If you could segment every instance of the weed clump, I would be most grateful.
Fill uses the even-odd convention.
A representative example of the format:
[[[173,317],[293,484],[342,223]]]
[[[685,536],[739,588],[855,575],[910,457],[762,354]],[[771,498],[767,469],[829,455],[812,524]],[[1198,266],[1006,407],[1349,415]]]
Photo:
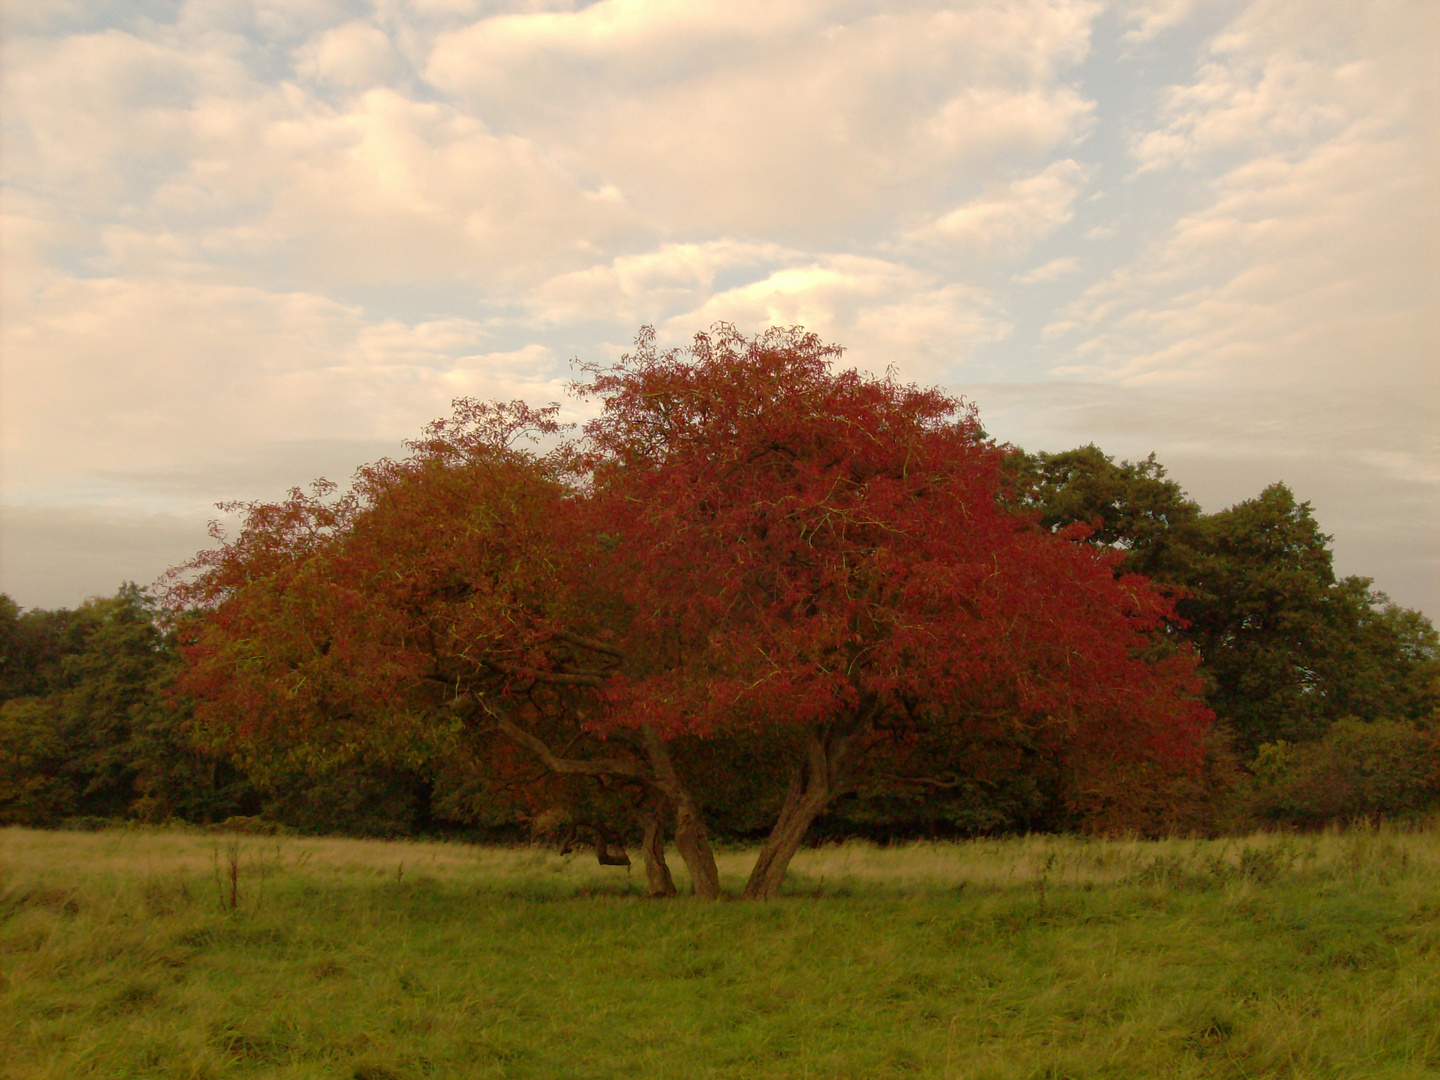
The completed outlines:
[[[1180,892],[1202,892],[1219,889],[1242,882],[1263,886],[1273,885],[1296,868],[1297,854],[1283,843],[1278,845],[1260,846],[1246,845],[1233,854],[1224,850],[1216,854],[1197,849],[1189,853],[1169,852],[1152,856],[1123,879],[1126,883],[1145,886],[1158,886]]]

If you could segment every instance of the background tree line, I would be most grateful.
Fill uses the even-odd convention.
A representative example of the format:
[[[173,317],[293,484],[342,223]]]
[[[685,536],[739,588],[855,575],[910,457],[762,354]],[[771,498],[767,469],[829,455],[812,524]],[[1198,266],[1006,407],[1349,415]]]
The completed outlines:
[[[685,357],[656,353],[643,337],[636,355],[588,385],[607,405],[602,454],[585,462],[587,493],[613,486],[612,518],[556,522],[577,503],[565,486],[576,459],[514,452],[517,435],[556,433],[549,415],[478,407],[432,426],[406,461],[377,463],[337,502],[328,488],[250,510],[246,532],[203,567],[210,592],[164,612],[134,584],[71,611],[23,611],[0,599],[0,822],[39,825],[87,819],[214,821],[252,815],[304,830],[389,835],[459,831],[497,838],[545,834],[592,843],[603,860],[624,842],[695,844],[778,835],[789,818],[798,835],[891,838],[1060,830],[1206,833],[1423,813],[1440,802],[1440,671],[1435,630],[1422,614],[1392,605],[1363,578],[1335,578],[1328,537],[1283,483],[1219,513],[1204,515],[1154,459],[1117,462],[1092,445],[1056,455],[994,447],[952,400],[831,372],[835,351],[795,336],[750,341],[726,335]],[[1199,691],[1214,714],[1199,761],[1179,768],[1183,751],[1128,758],[1115,747],[1147,731],[1115,709],[1059,746],[1048,722],[1017,722],[1026,708],[1058,716],[1067,679],[1057,675],[1039,705],[1017,702],[1036,670],[1081,646],[1042,642],[1018,678],[998,653],[1035,647],[1047,618],[1100,586],[1049,594],[1037,582],[1076,574],[1064,551],[1100,548],[1116,590],[1158,595],[1144,635],[1113,638],[1138,666],[1086,700],[1120,701],[1141,676],[1198,660]],[[888,555],[870,524],[881,506],[912,538],[944,534],[932,480],[914,481],[916,446],[936,454],[927,469],[954,468],[955,503],[974,532],[976,499],[986,504],[990,547],[1036,569],[985,622],[974,609],[988,594],[962,574],[976,559],[951,558],[949,585],[924,598],[880,596],[896,582],[922,581],[943,558]],[[894,681],[895,663],[827,689],[818,658],[847,648],[852,673],[912,608],[938,628],[1030,619],[1029,647],[1012,636],[979,668],[905,642],[902,655],[949,695]],[[826,692],[853,714],[847,728],[736,723],[735,708],[789,717]],[[787,685],[762,672],[748,698],[735,664],[788,649]],[[867,740],[868,768],[826,788],[824,771],[856,740]],[[721,488],[747,493],[730,520],[699,487],[716,481],[716,457],[727,460]],[[1009,520],[1029,523],[1055,541],[1016,549]],[[603,704],[637,718],[599,733],[589,717]],[[595,578],[630,580],[625,599],[586,591]],[[801,517],[759,512],[814,489]],[[664,510],[644,529],[631,520],[643,499]],[[594,544],[577,556],[552,546],[583,532]],[[587,570],[567,585],[553,571],[568,558]],[[696,566],[747,553],[717,577]],[[708,823],[689,835],[687,804]],[[669,730],[663,748],[634,733]],[[705,408],[680,418],[680,404],[704,398]],[[672,756],[689,786],[669,783]],[[464,516],[486,506],[484,529]]]

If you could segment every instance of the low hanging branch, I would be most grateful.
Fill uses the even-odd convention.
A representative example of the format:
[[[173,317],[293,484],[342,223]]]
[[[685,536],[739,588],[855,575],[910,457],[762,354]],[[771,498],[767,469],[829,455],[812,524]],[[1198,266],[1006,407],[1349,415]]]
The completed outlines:
[[[559,631],[554,634],[556,639],[596,652],[601,653],[622,660],[627,658],[626,652],[605,642],[568,631]]]
[[[677,773],[668,748],[653,727],[646,725],[640,731],[640,741],[648,760],[648,765],[625,759],[576,759],[557,756],[545,742],[501,713],[489,703],[477,697],[477,701],[494,722],[497,730],[532,753],[548,768],[557,774],[628,778],[641,782],[674,810],[676,846],[690,873],[695,894],[700,899],[716,899],[720,896],[719,877],[701,811]],[[647,862],[647,874],[653,887],[669,880],[656,822],[648,821],[644,849]]]
[[[587,670],[559,672],[517,668],[497,661],[486,659],[481,662],[486,669],[510,678],[529,680],[546,684],[585,686],[596,688],[604,686],[609,674],[608,672]]]
[[[569,775],[620,776],[648,782],[652,779],[648,769],[633,761],[617,758],[592,760],[586,759],[563,758],[554,754],[545,742],[490,707],[482,704],[495,722],[496,729],[518,744],[532,752],[552,772]]]

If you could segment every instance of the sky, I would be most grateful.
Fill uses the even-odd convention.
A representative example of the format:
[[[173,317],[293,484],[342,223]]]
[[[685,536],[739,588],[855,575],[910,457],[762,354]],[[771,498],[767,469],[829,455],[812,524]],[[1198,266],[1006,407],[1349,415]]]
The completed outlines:
[[[574,420],[594,407],[566,397],[573,362],[618,359],[645,323],[676,345],[723,319],[748,332],[797,323],[847,347],[846,363],[965,394],[994,438],[1038,451],[1095,443],[1120,459],[1155,455],[1209,512],[1286,481],[1333,537],[1337,571],[1369,576],[1397,602],[1440,617],[1440,8],[1431,0],[963,0],[602,0],[592,3],[456,0],[32,0],[3,7],[0,170],[0,588],[24,607],[70,607],[132,579],[144,585],[205,546],[218,501],[272,499],[321,475],[343,482],[358,465],[392,454],[459,396],[563,402]]]

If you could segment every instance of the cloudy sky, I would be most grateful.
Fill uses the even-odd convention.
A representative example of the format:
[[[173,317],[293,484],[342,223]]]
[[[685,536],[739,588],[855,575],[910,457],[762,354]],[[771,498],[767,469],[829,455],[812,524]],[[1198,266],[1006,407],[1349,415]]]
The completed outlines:
[[[1036,450],[1096,443],[1117,456],[1156,454],[1209,511],[1283,480],[1313,505],[1344,573],[1366,573],[1400,602],[1440,616],[1440,221],[1436,221],[1439,5],[1430,0],[965,0],[602,0],[596,3],[445,0],[30,0],[4,6],[0,498],[0,587],[24,606],[69,606],[131,578],[144,584],[201,547],[217,500],[265,498],[391,452],[459,395],[562,399],[571,361],[614,358],[646,322],[675,343],[721,319],[747,330],[797,322],[847,346],[852,363],[966,393],[996,437]]]

